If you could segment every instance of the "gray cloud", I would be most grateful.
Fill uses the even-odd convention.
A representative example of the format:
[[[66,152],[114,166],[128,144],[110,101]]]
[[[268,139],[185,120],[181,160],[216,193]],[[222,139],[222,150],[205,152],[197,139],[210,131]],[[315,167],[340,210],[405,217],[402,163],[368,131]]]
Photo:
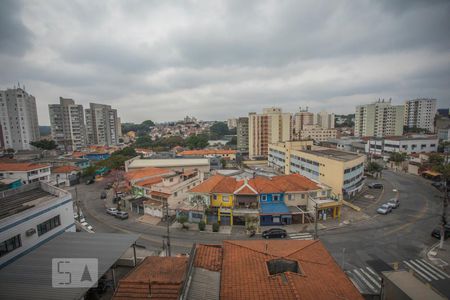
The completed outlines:
[[[448,1],[232,1],[125,1],[55,1],[42,3],[5,1],[0,12],[0,66],[0,87],[5,88],[20,80],[38,100],[39,119],[43,124],[48,122],[47,104],[56,102],[59,96],[72,97],[84,105],[92,101],[108,103],[118,108],[123,121],[141,121],[149,118],[159,121],[179,119],[188,114],[204,119],[219,119],[246,114],[250,111],[260,111],[263,107],[276,105],[292,111],[308,104],[313,110],[328,109],[341,113],[352,112],[355,105],[383,97],[392,97],[397,104],[408,98],[424,96],[438,98],[441,106],[450,106],[450,38],[448,34],[450,6]]]

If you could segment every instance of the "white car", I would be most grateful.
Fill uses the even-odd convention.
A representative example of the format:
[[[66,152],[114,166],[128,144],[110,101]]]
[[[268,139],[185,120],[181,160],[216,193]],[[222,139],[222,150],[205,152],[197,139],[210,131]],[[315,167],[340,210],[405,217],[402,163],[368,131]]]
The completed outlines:
[[[401,202],[397,199],[395,198],[391,198],[393,199],[390,199],[387,203],[390,207],[394,209],[398,207],[399,207],[400,203]]]
[[[118,210],[115,208],[107,208],[106,210],[107,214],[109,214],[115,216],[117,214]]]
[[[87,225],[86,228],[92,231],[93,231],[93,227],[91,225]]]
[[[385,215],[391,212],[392,210],[391,206],[388,204],[384,204],[382,205],[377,209],[377,213]]]

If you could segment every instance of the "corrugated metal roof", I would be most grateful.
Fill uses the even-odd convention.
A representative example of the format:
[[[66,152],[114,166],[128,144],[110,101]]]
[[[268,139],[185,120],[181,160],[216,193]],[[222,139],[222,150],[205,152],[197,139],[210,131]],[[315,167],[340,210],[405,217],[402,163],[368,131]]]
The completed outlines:
[[[126,234],[102,233],[82,233],[66,232],[58,236],[21,258],[0,270],[0,280],[1,284],[0,293],[0,299],[79,299],[87,292],[88,288],[52,288],[52,258],[98,258],[98,274],[99,278],[109,269],[138,238],[138,235]]]

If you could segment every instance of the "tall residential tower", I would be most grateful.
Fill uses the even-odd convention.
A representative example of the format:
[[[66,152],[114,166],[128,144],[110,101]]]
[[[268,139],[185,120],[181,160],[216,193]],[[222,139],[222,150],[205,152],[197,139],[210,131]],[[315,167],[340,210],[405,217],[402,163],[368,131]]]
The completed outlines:
[[[85,110],[86,118],[87,139],[89,144],[102,145],[110,146],[113,145],[117,145],[119,141],[120,133],[119,127],[120,127],[116,109],[112,109],[111,106],[102,104],[90,103],[90,108]]]
[[[75,104],[74,100],[60,97],[60,104],[49,104],[49,110],[51,130],[53,140],[58,144],[60,148],[66,151],[71,151],[78,150],[86,146],[86,132],[84,118],[84,111],[82,105]]]
[[[0,92],[0,146],[4,148],[12,148],[15,150],[30,150],[33,148],[29,143],[40,139],[37,111],[35,98],[20,87],[1,91]]]
[[[405,103],[405,108],[404,125],[410,128],[416,128],[427,129],[430,133],[434,132],[434,120],[436,113],[436,106],[437,102],[436,99],[419,98],[421,99],[407,100]]]

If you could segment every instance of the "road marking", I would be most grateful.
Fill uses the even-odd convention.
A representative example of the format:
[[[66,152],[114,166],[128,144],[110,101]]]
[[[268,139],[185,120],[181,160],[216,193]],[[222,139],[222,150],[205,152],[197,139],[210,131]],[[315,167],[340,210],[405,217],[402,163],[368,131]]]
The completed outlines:
[[[369,270],[381,283],[381,277],[369,267],[367,267],[368,272]]]
[[[378,289],[378,283],[375,284],[377,287],[373,286],[374,282],[377,282],[371,275],[363,271],[363,268],[358,269],[355,269],[351,271],[346,272],[348,276],[353,280],[351,281],[355,283],[356,286],[361,293],[365,293],[367,288],[370,291],[368,292],[379,293],[380,291],[379,287]]]
[[[436,271],[431,268],[430,268],[428,264],[421,261],[417,259],[413,261],[417,263],[416,264],[420,266],[425,270],[426,270],[434,275],[434,276],[439,278],[440,279],[445,279],[446,277],[441,274],[436,272]]]
[[[413,260],[410,260],[410,263],[414,266],[415,266],[414,270],[419,270],[431,278],[435,280],[437,280],[439,279],[436,275],[432,273],[428,270],[423,267]]]
[[[313,236],[309,233],[308,232],[304,232],[302,233],[295,233],[289,234],[287,235],[291,238],[289,239],[300,240],[313,240]]]
[[[381,282],[374,278],[365,271],[364,268],[361,268],[360,271],[364,274],[365,274],[367,278],[371,280],[380,290],[381,287]],[[368,266],[367,268],[369,268]]]
[[[404,263],[411,269],[423,278],[429,282],[433,281],[427,276],[420,271],[415,268],[407,261],[403,261],[403,263]]]
[[[440,274],[445,277],[450,278],[450,275],[449,275],[435,266],[429,263],[423,259],[420,259],[420,261],[428,266],[429,266],[429,268],[433,269],[435,272]]]

